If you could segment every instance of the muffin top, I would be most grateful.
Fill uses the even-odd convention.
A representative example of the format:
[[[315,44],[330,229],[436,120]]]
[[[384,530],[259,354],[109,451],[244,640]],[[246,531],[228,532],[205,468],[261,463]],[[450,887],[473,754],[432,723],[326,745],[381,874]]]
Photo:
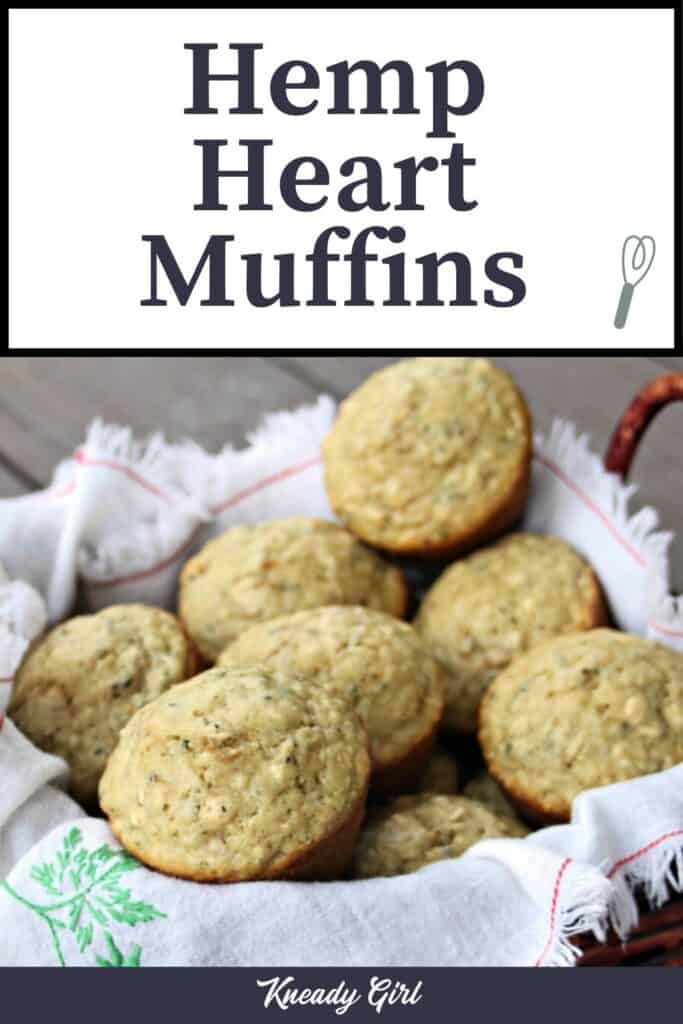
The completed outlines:
[[[205,545],[199,554],[186,563],[180,577],[179,614],[200,651],[207,660],[215,661],[222,650],[249,627],[287,613],[332,604],[365,605],[400,617],[405,614],[406,590],[401,572],[367,549],[338,524],[314,518],[295,517],[251,526],[235,527]]]
[[[446,751],[437,745],[433,752],[420,779],[417,790],[422,793],[433,793],[452,794],[458,791],[460,776],[458,762]]]
[[[361,834],[354,861],[354,877],[359,878],[400,875],[414,871],[432,862],[460,855],[481,839],[524,835],[526,831],[509,819],[498,816],[481,804],[462,796],[435,794],[416,794],[398,798],[388,805],[371,813]]]
[[[199,881],[228,881],[277,876],[335,830],[364,799],[370,769],[366,733],[359,719],[325,686],[314,691],[308,683],[268,666],[213,668],[166,693],[137,713],[123,730],[100,783],[100,802],[120,843],[142,861],[161,871]]]
[[[134,712],[172,686],[192,675],[198,666],[196,652],[177,618],[166,611],[138,604],[112,606],[95,614],[76,617],[58,625],[29,651],[16,676],[9,713],[21,730],[42,749],[63,756],[70,765],[70,789],[77,799],[88,803],[96,797],[98,781],[121,729]]]
[[[466,540],[503,509],[526,476],[531,452],[530,420],[524,400],[510,377],[482,358],[422,357],[396,363],[376,373],[340,405],[339,415],[323,445],[325,483],[334,510],[355,534],[380,547],[407,552],[446,549]]]
[[[220,665],[247,664],[258,661],[307,679],[314,688],[327,687],[350,701],[368,730],[373,765],[385,765],[402,759],[417,743],[434,730],[441,717],[444,702],[442,670],[423,646],[411,626],[380,612],[352,606],[329,606],[280,617],[253,627],[223,652],[219,660]]]
[[[581,791],[668,768],[683,760],[683,655],[652,641],[605,629],[555,638],[517,659],[490,686],[481,705],[479,737],[490,772],[512,796],[545,819],[566,820],[570,815],[572,799]]]
[[[451,728],[464,732],[476,731],[479,703],[488,685],[516,656],[559,634],[589,629],[605,623],[606,617],[600,586],[592,568],[569,545],[556,537],[516,533],[457,562],[447,569],[431,588],[422,603],[415,625],[425,644],[446,668],[447,701],[444,722]]]

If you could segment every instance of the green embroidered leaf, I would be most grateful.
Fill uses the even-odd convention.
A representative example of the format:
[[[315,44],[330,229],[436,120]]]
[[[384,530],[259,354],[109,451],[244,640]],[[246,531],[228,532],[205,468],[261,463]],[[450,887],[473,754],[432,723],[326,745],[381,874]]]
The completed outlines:
[[[131,899],[130,891],[121,889],[116,886],[106,886],[106,895],[98,895],[94,897],[100,908],[106,912],[113,921],[124,923],[134,926],[139,923],[144,923],[167,916],[151,904],[141,901],[135,901]]]
[[[98,923],[104,926],[109,923],[107,915],[96,907],[88,900],[85,900],[86,904],[89,911]]]
[[[118,948],[112,936],[109,932],[105,932],[105,940],[109,951],[110,961],[103,960],[98,955],[97,961],[100,966],[109,966],[120,967],[123,963],[123,956],[121,952]]]
[[[56,854],[56,863],[34,864],[29,876],[42,887],[51,898],[60,897],[57,903],[40,906],[15,893],[5,882],[1,883],[10,894],[40,916],[49,926],[58,962],[62,966],[67,965],[58,930],[70,931],[81,954],[93,943],[96,926],[101,926],[107,946],[108,958],[95,954],[97,966],[116,967],[140,967],[141,947],[135,944],[125,956],[106,927],[113,922],[133,926],[167,916],[150,903],[133,899],[130,890],[122,888],[120,881],[123,875],[140,867],[140,863],[124,850],[116,850],[104,844],[91,851],[82,848],[82,831],[75,827],[68,832]],[[65,892],[64,879],[69,883]]]
[[[63,839],[62,851],[58,852],[57,856],[60,867],[63,871],[68,867],[71,862],[72,857],[81,841],[82,837],[80,830],[77,828],[72,828]]]
[[[125,851],[117,851],[118,859],[109,869],[106,874],[107,880],[114,879],[118,877],[122,874],[129,871],[134,870],[140,867],[140,862]]]
[[[73,860],[75,866],[69,873],[72,884],[75,889],[79,889],[81,887],[82,875],[88,861],[88,855],[86,851],[81,848],[75,856]]]
[[[110,960],[96,955],[97,965],[101,967],[140,967],[141,947],[138,945],[133,946],[131,951],[126,957],[116,945],[112,935],[105,931],[105,940],[107,944],[109,952]]]
[[[55,868],[51,863],[33,865],[30,873],[30,877],[41,885],[49,895],[58,896],[62,895],[62,890],[57,884],[55,876]]]
[[[77,930],[82,913],[84,904],[84,899],[79,899],[69,905],[69,927],[72,932]]]
[[[100,867],[112,858],[117,855],[118,852],[105,845],[103,845],[93,850],[89,855],[85,872],[89,882],[94,880]]]
[[[82,840],[82,834],[79,828],[73,827],[64,839],[64,846],[70,850],[74,850]]]
[[[76,939],[80,952],[83,953],[88,946],[92,943],[93,937],[93,926],[91,922],[86,926],[77,928]]]
[[[111,908],[110,912],[114,920],[134,926],[139,923],[145,923],[157,919],[165,918],[165,915],[152,905],[141,901],[128,903],[120,909]]]
[[[128,957],[124,959],[124,966],[131,967],[140,967],[141,947],[136,944],[131,951]]]

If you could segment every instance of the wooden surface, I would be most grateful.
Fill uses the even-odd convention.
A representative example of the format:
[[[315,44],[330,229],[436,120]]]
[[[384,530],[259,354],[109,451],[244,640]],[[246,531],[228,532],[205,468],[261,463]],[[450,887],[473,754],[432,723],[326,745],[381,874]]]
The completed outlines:
[[[131,425],[138,433],[162,428],[172,439],[189,435],[214,451],[227,441],[237,444],[265,411],[293,407],[325,390],[340,399],[374,370],[399,357],[319,356],[244,357],[47,357],[9,356],[0,361],[0,496],[12,496],[48,483],[55,462],[71,453],[82,439],[85,426],[94,416]],[[595,449],[603,454],[614,424],[635,392],[648,380],[671,369],[683,372],[682,357],[525,357],[500,357],[495,360],[514,374],[529,400],[537,427],[545,428],[555,414],[572,419],[592,435]],[[665,527],[675,529],[680,525],[683,490],[683,403],[665,410],[650,429],[631,476],[640,484],[639,500],[656,505]],[[673,553],[674,588],[683,591],[683,531]]]

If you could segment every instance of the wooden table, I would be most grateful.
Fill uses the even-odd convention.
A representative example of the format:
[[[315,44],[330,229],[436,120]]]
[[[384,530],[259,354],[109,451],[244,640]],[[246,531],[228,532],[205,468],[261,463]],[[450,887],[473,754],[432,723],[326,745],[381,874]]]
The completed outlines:
[[[86,424],[98,414],[108,421],[130,424],[138,434],[161,428],[173,439],[189,435],[214,451],[227,442],[238,443],[265,411],[294,407],[325,390],[339,399],[359,384],[370,372],[400,357],[325,356],[263,357],[253,356],[175,357],[137,357],[133,356],[51,357],[9,356],[0,361],[0,496],[12,496],[48,483],[55,463],[72,452],[82,439]],[[682,357],[516,357],[500,357],[496,361],[513,373],[528,396],[537,426],[545,428],[555,414],[574,420],[592,435],[595,449],[603,453],[614,424],[633,394],[648,380],[669,370],[683,371]],[[665,410],[651,428],[632,475],[641,485],[640,499],[659,508],[664,526],[675,530],[680,521],[683,492],[683,403]],[[683,536],[673,552],[673,586],[683,591]]]

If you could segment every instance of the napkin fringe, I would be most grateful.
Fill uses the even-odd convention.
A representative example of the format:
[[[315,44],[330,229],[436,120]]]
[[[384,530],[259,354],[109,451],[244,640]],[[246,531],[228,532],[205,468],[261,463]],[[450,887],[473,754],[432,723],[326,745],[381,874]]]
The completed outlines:
[[[135,438],[132,429],[115,423],[108,424],[98,417],[88,426],[83,447],[93,457],[110,459],[134,469],[151,482],[161,486],[174,483],[175,467],[171,462],[176,447],[167,442],[162,432],[155,432],[142,439]]]
[[[263,447],[269,455],[282,449],[286,449],[288,453],[303,454],[317,452],[325,435],[330,428],[335,417],[337,405],[331,395],[321,394],[315,402],[301,406],[293,411],[278,411],[265,415],[256,429],[246,435],[252,452]]]
[[[655,592],[660,599],[669,598],[669,577],[668,550],[673,538],[672,532],[659,530],[659,515],[653,507],[646,506],[635,512],[630,512],[630,502],[639,490],[637,484],[626,484],[615,474],[606,472],[602,461],[590,448],[590,437],[587,433],[579,434],[573,422],[555,418],[547,435],[538,432],[534,437],[535,454],[542,462],[551,463],[587,494],[601,513],[609,518],[621,535],[638,553],[648,565]],[[550,492],[535,499],[538,505],[556,501],[556,496]],[[536,511],[536,518],[549,510],[541,508]]]
[[[158,496],[167,498],[170,504],[177,504],[186,513],[206,518],[208,514],[204,499],[208,456],[198,444],[189,440],[172,443],[167,441],[162,432],[155,432],[142,439],[136,439],[131,428],[115,424],[108,424],[96,417],[87,428],[85,442],[80,450],[86,454],[87,459],[114,463],[143,484],[158,491]]]
[[[78,555],[79,571],[87,581],[101,582],[145,570],[157,564],[188,542],[199,523],[210,518],[206,498],[210,470],[208,454],[193,441],[168,442],[161,431],[137,440],[130,428],[104,422],[98,418],[89,425],[82,449],[89,463],[94,461],[110,463],[156,495],[158,501],[149,505],[139,521],[131,522],[100,537],[96,545],[83,544]]]
[[[605,941],[612,886],[592,865],[583,865],[571,861],[571,885],[567,887],[567,895],[558,906],[547,948],[536,965],[553,967],[574,966],[583,950],[572,941],[572,936],[593,933],[598,941]]]
[[[269,463],[285,454],[293,460],[301,456],[317,456],[323,439],[334,419],[337,404],[330,395],[322,395],[314,402],[291,411],[280,411],[266,415],[256,429],[247,434],[248,447],[239,450],[228,444],[217,454],[211,454],[190,440],[171,445],[159,432],[137,441],[130,428],[95,420],[89,426],[84,447],[89,457],[116,462],[173,498],[173,507],[159,506],[159,514],[103,536],[95,548],[82,548],[79,557],[79,571],[89,581],[103,582],[148,570],[188,544],[199,523],[210,520],[239,476],[241,460],[248,460],[249,465],[260,458]]]
[[[651,849],[645,849],[619,871],[612,876],[613,894],[609,910],[609,922],[618,936],[623,939],[638,925],[639,913],[636,897],[640,893],[651,907],[660,908],[672,895],[683,893],[683,829],[677,828],[654,844]]]
[[[676,596],[668,594],[658,595],[653,603],[650,626],[665,640],[669,638],[683,640],[683,595]]]

